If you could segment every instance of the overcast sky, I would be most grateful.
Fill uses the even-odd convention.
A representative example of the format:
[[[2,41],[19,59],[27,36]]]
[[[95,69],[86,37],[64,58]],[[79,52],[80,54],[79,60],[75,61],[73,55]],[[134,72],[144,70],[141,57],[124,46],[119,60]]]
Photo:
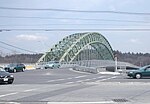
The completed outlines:
[[[60,11],[38,10],[30,10],[10,9],[13,8],[48,9],[63,9],[68,10],[91,11],[118,11],[122,12],[141,13],[150,13],[150,0],[0,0],[0,29],[59,29],[95,29],[114,28],[121,29],[125,28],[144,29],[150,29],[150,14],[146,15],[140,14],[137,15],[133,14],[128,14],[106,13],[101,13],[79,12],[68,12]],[[76,33],[83,32],[91,32],[89,31],[56,31],[52,32],[48,31],[17,31],[14,30],[10,31],[4,31],[0,32],[0,41],[19,47],[24,49],[29,50],[36,52],[45,52],[51,48],[55,44],[66,36]],[[93,31],[98,32],[105,36],[111,45],[114,50],[118,50],[124,52],[135,52],[150,53],[150,31]],[[21,53],[26,53],[25,51],[14,48],[6,45],[0,42],[0,54]],[[11,8],[9,9],[2,9],[2,7]],[[66,19],[68,18],[79,18],[77,19]],[[92,19],[90,20],[80,20],[82,19]],[[91,20],[93,19],[100,19],[98,20]],[[59,19],[63,17],[65,19]],[[49,19],[54,18],[56,19]]]

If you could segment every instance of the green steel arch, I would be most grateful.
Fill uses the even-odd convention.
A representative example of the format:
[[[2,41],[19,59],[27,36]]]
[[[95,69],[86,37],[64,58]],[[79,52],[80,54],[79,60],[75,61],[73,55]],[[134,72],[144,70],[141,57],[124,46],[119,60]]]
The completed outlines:
[[[90,33],[89,32],[85,33],[77,33],[70,35],[66,37],[61,41],[57,42],[59,43],[55,45],[39,59],[38,62],[58,61],[61,62],[71,62],[75,60],[76,60],[80,53],[86,49],[86,47],[90,46],[90,49],[93,50],[93,49],[95,50],[97,54],[97,58],[100,60],[114,60],[113,51],[109,43],[106,38],[102,35],[98,33],[94,32]]]

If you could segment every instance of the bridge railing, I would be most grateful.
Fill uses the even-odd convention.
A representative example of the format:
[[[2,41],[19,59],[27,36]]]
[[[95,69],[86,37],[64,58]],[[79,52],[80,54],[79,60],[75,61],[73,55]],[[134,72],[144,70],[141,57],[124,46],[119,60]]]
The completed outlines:
[[[115,63],[115,61],[109,60],[83,60],[81,61],[74,61],[70,63],[66,62],[62,62],[60,63],[62,68],[67,68],[65,67],[70,68],[72,68],[74,70],[87,72],[96,73],[107,71],[115,71],[115,66],[116,68]],[[136,66],[135,66],[129,63],[123,62],[118,62],[117,64],[117,68],[118,70],[116,71],[122,72],[126,72],[126,68],[127,66],[134,67],[138,67]],[[41,62],[43,63],[38,63],[38,65],[36,65],[36,68],[41,67],[46,64],[48,63],[46,62]]]
[[[108,71],[112,71],[112,72],[116,71],[115,67],[116,67],[115,61],[111,60],[83,60],[81,61],[75,61],[71,63],[65,63],[66,65],[64,67],[68,66],[73,68],[75,70],[79,71],[83,71],[87,72],[96,73]],[[120,73],[125,73],[128,67],[138,68],[139,67],[132,64],[125,62],[117,62],[117,71]],[[62,65],[64,65],[63,62]]]

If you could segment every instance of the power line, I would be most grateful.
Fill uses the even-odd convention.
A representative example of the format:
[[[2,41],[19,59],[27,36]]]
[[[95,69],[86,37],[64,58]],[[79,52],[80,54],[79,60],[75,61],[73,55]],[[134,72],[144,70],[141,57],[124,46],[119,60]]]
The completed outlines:
[[[53,11],[57,12],[55,11],[60,12],[72,12],[87,13],[104,13],[115,14],[119,14],[134,15],[150,15],[150,13],[136,12],[129,12],[115,11],[94,11],[82,10],[68,9],[60,9],[46,8],[19,8],[5,7],[0,7],[0,9],[9,10],[18,10],[33,11]]]
[[[4,32],[5,30],[5,32],[12,31],[48,31],[46,32],[50,31],[48,32],[59,31],[150,31],[150,29],[148,28],[98,28],[96,29],[0,29],[0,32]]]
[[[21,50],[31,53],[38,53],[33,51],[32,51],[21,48],[7,43],[0,41],[0,43],[4,44],[11,47]]]
[[[84,23],[86,24],[0,24],[0,26],[54,26],[58,25],[62,26],[60,25],[66,26],[73,25],[77,26],[75,25],[80,26],[78,25],[82,26],[87,25],[87,26],[92,25],[97,25],[110,26],[149,26],[150,24],[139,24],[141,25],[133,24],[132,25],[126,24],[102,24],[104,23],[97,24],[99,23],[95,24],[94,23],[92,24],[88,24]]]
[[[103,19],[89,18],[65,18],[51,17],[37,17],[23,16],[0,16],[2,18],[16,18],[25,19],[23,18],[28,19],[32,19],[30,18],[39,19],[54,19],[58,20],[62,19],[60,20],[64,19],[67,20],[65,19],[70,20],[78,20],[91,21],[103,21],[116,22],[128,22],[141,23],[150,23],[149,21],[140,21],[126,20],[122,20],[108,19]]]
[[[10,49],[2,46],[0,46],[1,48],[11,51],[16,51],[11,49]],[[20,52],[17,51],[19,54]]]

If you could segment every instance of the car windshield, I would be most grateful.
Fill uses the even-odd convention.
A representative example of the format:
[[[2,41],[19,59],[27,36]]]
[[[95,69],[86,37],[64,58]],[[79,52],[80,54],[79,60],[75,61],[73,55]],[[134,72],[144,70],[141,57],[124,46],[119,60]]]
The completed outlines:
[[[149,66],[144,66],[140,68],[138,69],[141,70],[148,68],[147,67]]]
[[[12,67],[16,65],[17,64],[8,64],[7,67]]]

